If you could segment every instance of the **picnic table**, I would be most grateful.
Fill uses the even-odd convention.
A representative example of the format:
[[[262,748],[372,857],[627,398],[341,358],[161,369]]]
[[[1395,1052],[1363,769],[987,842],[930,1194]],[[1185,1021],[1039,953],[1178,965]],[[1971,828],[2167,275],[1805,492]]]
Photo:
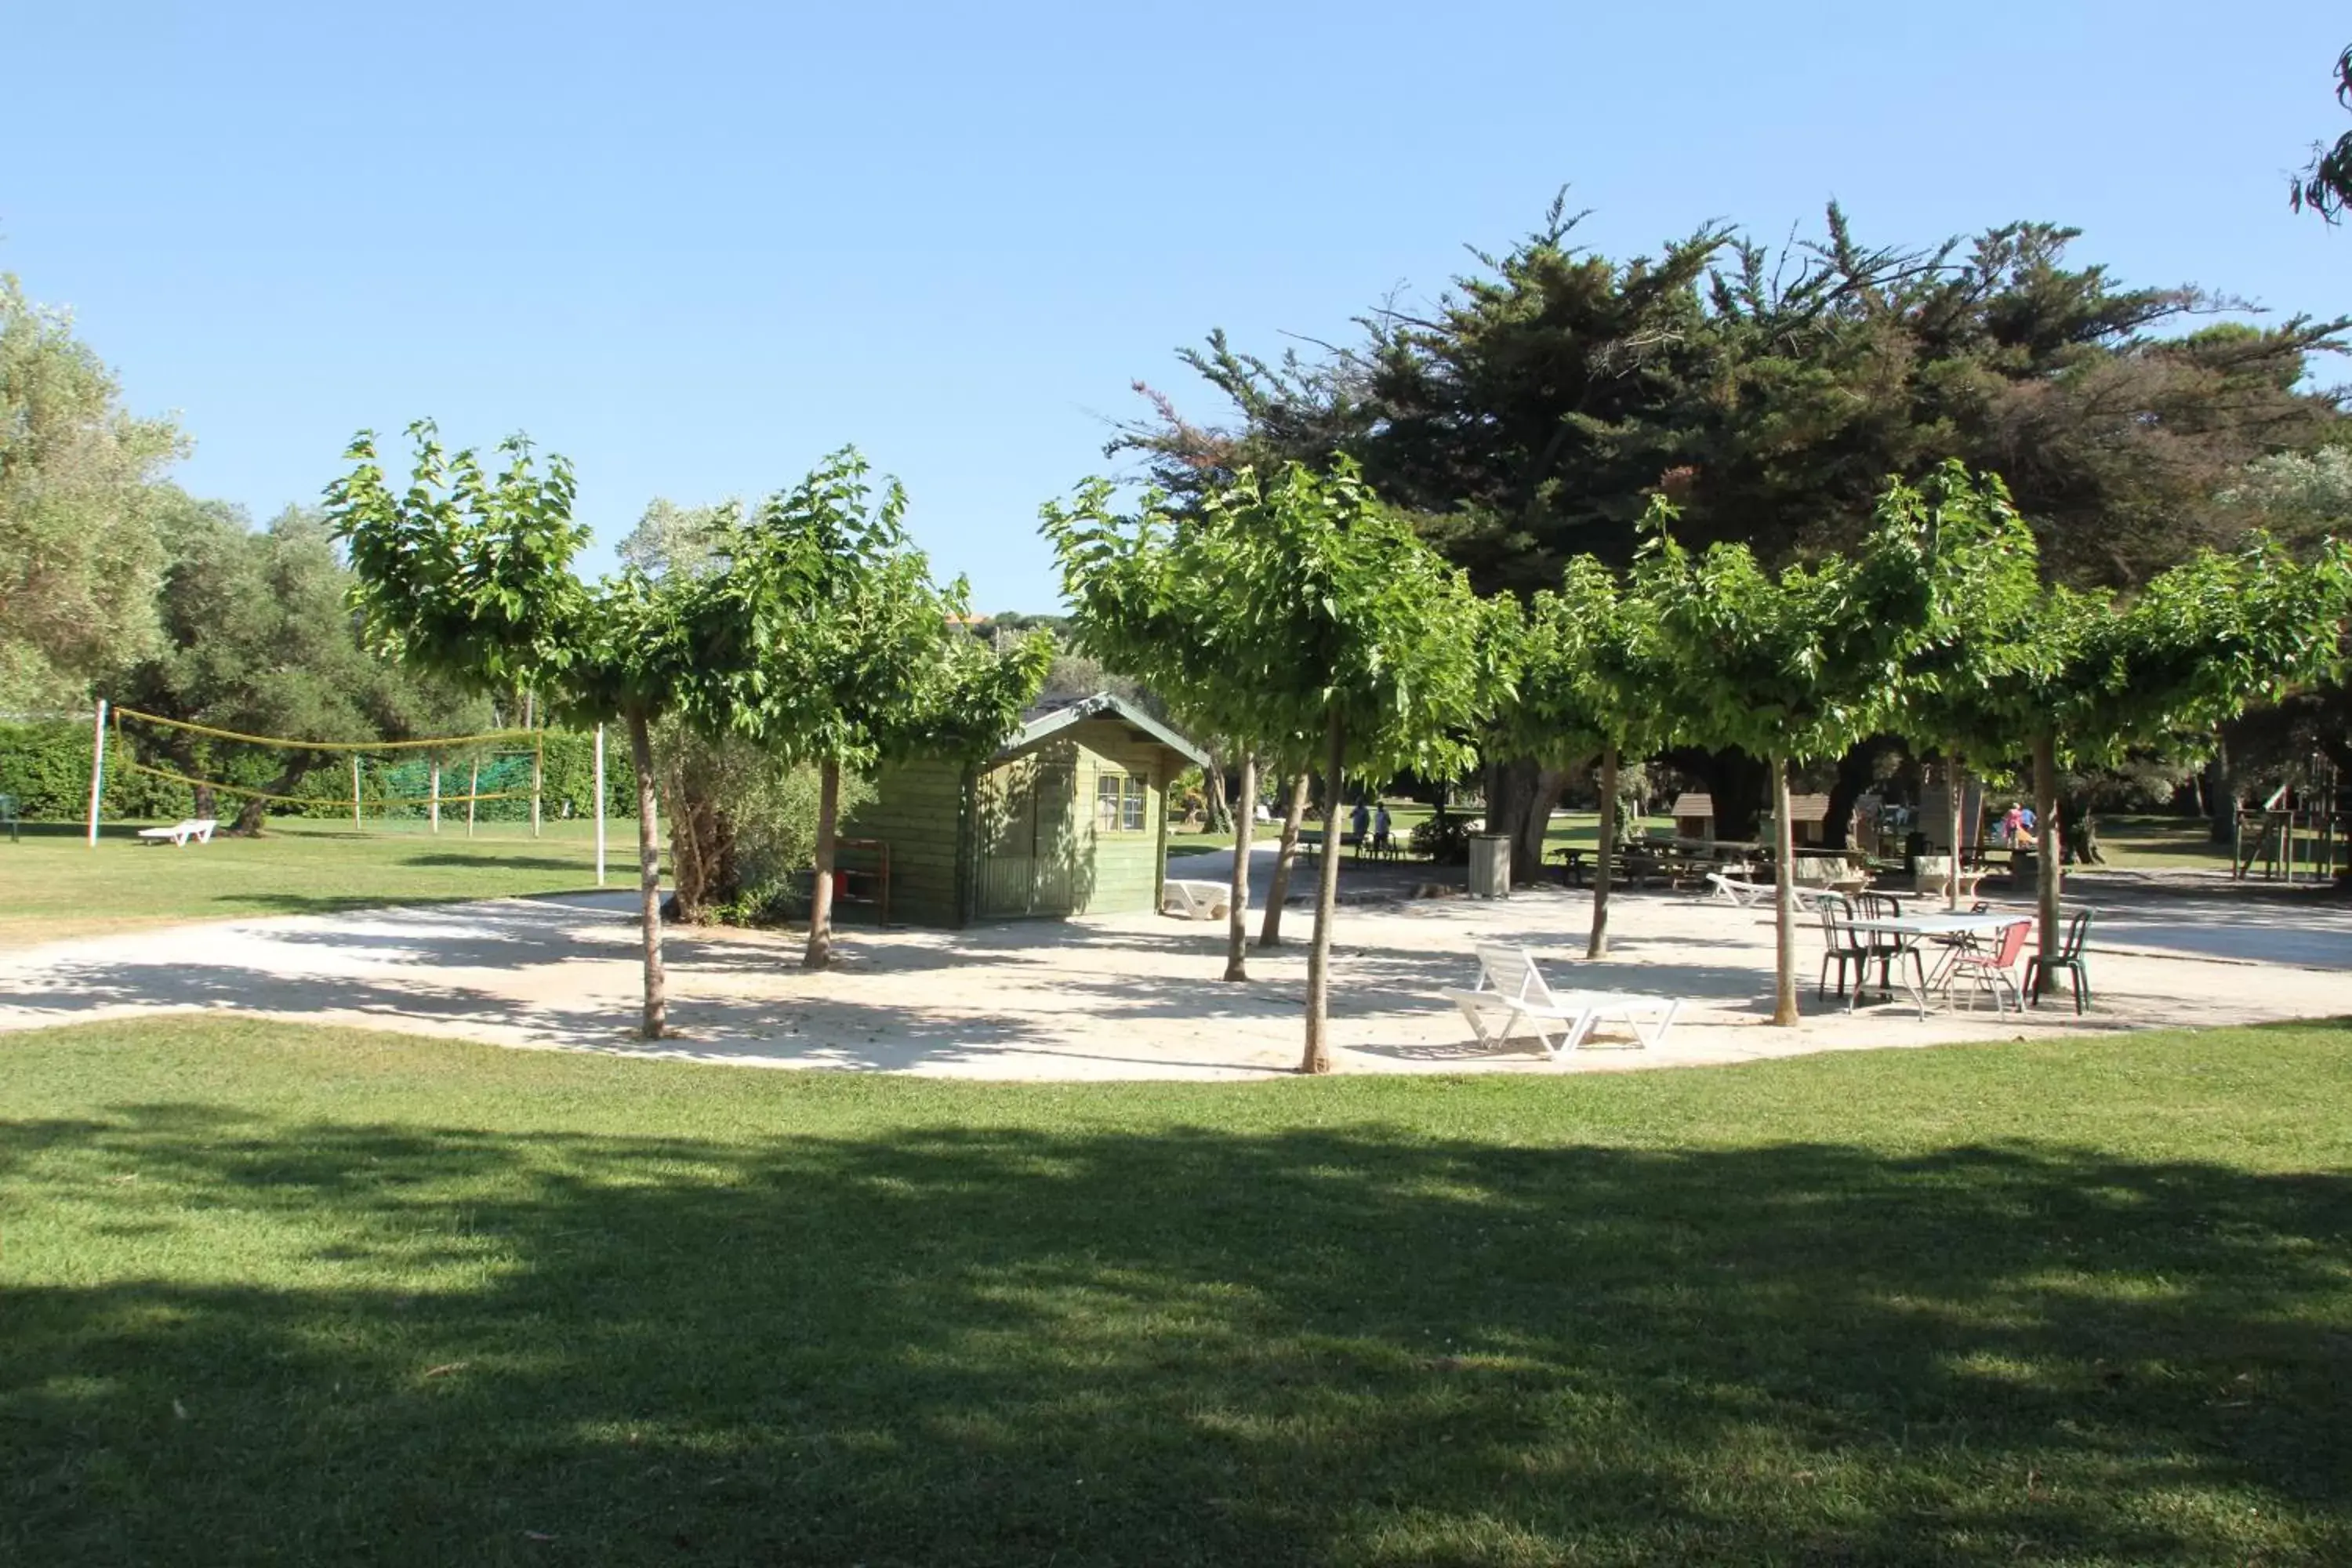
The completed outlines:
[[[1841,930],[1893,938],[1900,953],[1915,957],[1914,979],[1905,979],[1904,986],[1916,1003],[1923,1022],[1927,1015],[1927,994],[1942,987],[1949,979],[1949,963],[1941,964],[1932,977],[1915,961],[1921,942],[1940,937],[1973,937],[1995,933],[2013,925],[2031,922],[2032,917],[2023,913],[1990,911],[1934,914],[1895,918],[1853,918],[1840,921]],[[1863,991],[1862,976],[1858,975],[1848,999],[1848,1012],[1852,1012]],[[1882,973],[1891,977],[1899,971],[1890,963]],[[1889,1001],[1894,999],[1891,989],[1882,994]]]

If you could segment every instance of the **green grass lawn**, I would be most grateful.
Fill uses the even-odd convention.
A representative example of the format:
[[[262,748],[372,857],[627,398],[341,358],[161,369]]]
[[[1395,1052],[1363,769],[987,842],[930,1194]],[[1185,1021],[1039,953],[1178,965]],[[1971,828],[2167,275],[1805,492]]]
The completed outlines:
[[[2230,846],[2212,844],[2205,819],[2173,816],[2103,814],[2095,819],[2101,851],[2109,865],[2121,869],[2200,869],[2228,871],[2231,868]]]
[[[2352,1025],[1825,1056],[1742,1068],[1515,1079],[1361,1079],[1244,1086],[987,1086],[643,1063],[228,1020],[162,1020],[0,1039],[0,1563],[2341,1563],[2352,1560]]]
[[[15,945],[194,918],[331,910],[375,904],[492,897],[593,889],[593,823],[551,822],[535,840],[527,823],[482,824],[469,841],[461,820],[435,837],[419,822],[371,823],[364,833],[329,820],[276,819],[261,837],[178,847],[137,840],[134,825],[109,826],[93,850],[77,827],[27,826],[21,843],[0,842],[0,945]],[[608,824],[608,886],[634,886],[635,823],[632,820]]]

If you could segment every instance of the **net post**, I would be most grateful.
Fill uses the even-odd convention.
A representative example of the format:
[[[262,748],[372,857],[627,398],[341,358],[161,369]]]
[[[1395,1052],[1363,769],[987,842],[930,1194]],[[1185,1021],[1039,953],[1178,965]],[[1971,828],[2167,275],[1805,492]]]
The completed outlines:
[[[360,761],[357,752],[352,752],[352,819],[355,831],[362,830],[361,798],[361,778]]]
[[[595,802],[594,837],[595,882],[601,889],[606,882],[605,766],[605,726],[600,722],[594,731],[593,752],[593,781]]]
[[[105,731],[105,721],[109,706],[103,698],[97,700],[94,713],[92,765],[88,819],[88,846],[94,850],[98,842],[102,791]]]
[[[474,837],[478,792],[479,760],[478,754],[471,762],[468,793],[467,805],[467,832],[469,839]]]
[[[535,839],[541,837],[543,766],[543,734],[535,731],[531,793],[532,835]]]
[[[437,836],[440,821],[440,792],[441,766],[439,757],[436,755],[430,759],[430,832]]]

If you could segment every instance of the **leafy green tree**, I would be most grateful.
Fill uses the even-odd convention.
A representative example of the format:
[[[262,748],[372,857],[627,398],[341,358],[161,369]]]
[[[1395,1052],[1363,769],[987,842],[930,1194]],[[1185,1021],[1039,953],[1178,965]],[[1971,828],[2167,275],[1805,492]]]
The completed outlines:
[[[1675,678],[1648,604],[1627,595],[1616,573],[1591,556],[1571,560],[1559,589],[1538,592],[1519,625],[1513,700],[1498,708],[1495,733],[1501,750],[1563,766],[1598,753],[1601,813],[1588,959],[1606,956],[1609,904],[1617,842],[1621,766],[1627,756],[1643,757],[1673,742],[1675,720],[1658,700]]]
[[[2294,211],[2312,210],[2332,224],[2338,222],[2347,205],[2352,205],[2352,132],[2347,132],[2334,144],[2314,143],[2313,160],[2301,175],[2290,182],[2290,205]],[[2342,106],[2352,110],[2352,47],[2347,47],[2338,57],[2334,68],[2336,99]]]
[[[1679,725],[1706,742],[1733,745],[1769,760],[1775,830],[1777,949],[1774,1024],[1792,1026],[1798,1020],[1795,972],[1794,847],[1789,805],[1789,765],[1835,756],[1881,726],[1891,710],[1906,662],[1927,638],[1937,592],[1938,557],[1915,515],[1887,507],[1858,552],[1769,572],[1746,545],[1718,542],[1694,553],[1665,531],[1675,514],[1663,500],[1654,515],[1659,532],[1633,566],[1634,613],[1650,619],[1674,679],[1665,699]]]
[[[2045,957],[2057,943],[2065,831],[2057,811],[2062,764],[2113,766],[2132,748],[2200,748],[2219,725],[2260,699],[2275,699],[2305,683],[2340,679],[2346,616],[2352,607],[2352,559],[2339,544],[2304,565],[2264,539],[2235,555],[2205,551],[2153,579],[2129,601],[2053,586],[2037,614],[2040,651],[2018,688],[2032,696],[2028,731],[2039,820],[2038,907]]]
[[[1963,778],[1968,765],[2001,765],[2018,754],[2048,694],[2047,681],[2060,668],[2067,640],[2062,629],[2071,598],[2044,591],[2034,537],[1995,476],[1974,478],[1956,461],[1915,488],[1898,484],[1890,488],[1881,508],[1935,541],[1947,566],[1934,580],[1927,638],[1906,665],[1895,723],[1916,744],[1941,755],[1949,773],[1948,841],[1955,849],[1947,902],[1957,908]]]
[[[1998,762],[2030,755],[2039,827],[2037,904],[2045,954],[2057,943],[2066,837],[2082,827],[2058,810],[2063,767],[2116,767],[2133,751],[2193,749],[2251,701],[2333,676],[2337,667],[2348,580],[2342,550],[2332,547],[2305,565],[2265,541],[2235,556],[2205,552],[2157,576],[2130,598],[2041,582],[2034,538],[1995,477],[1972,478],[1955,463],[1918,489],[1893,488],[1881,510],[1934,542],[1938,559],[1926,643],[1910,656],[1902,676],[1899,721],[1910,735],[1954,759]]]
[[[806,862],[772,864],[783,856],[780,845],[806,841],[813,852],[817,791],[814,771],[801,782],[761,748],[733,734],[707,732],[673,712],[655,723],[650,740],[661,777],[657,795],[667,800],[672,895],[667,911],[675,920],[690,925],[746,906],[765,906],[784,890],[780,874],[804,868]],[[682,584],[725,563],[719,535],[733,513],[724,505],[686,506],[657,497],[615,549],[621,563],[655,581]],[[794,815],[801,805],[808,812],[805,826]]]
[[[904,528],[905,494],[892,480],[876,496],[865,458],[847,448],[828,458],[794,488],[768,498],[745,529],[722,524],[719,547],[730,566],[706,581],[710,595],[730,605],[750,643],[722,650],[717,672],[734,729],[782,754],[812,762],[820,772],[814,884],[804,965],[822,968],[832,959],[831,896],[842,773],[910,753],[982,754],[1003,742],[1045,676],[1054,647],[1049,635],[1024,636],[1000,654],[954,632],[971,615],[966,584],[933,584],[927,557],[910,543]]]
[[[18,711],[81,703],[94,680],[148,653],[157,642],[156,595],[168,558],[158,527],[159,512],[177,501],[157,480],[185,446],[171,421],[137,419],[121,408],[116,381],[94,353],[74,336],[69,316],[29,302],[15,275],[0,274],[0,709]]]
[[[1685,542],[1745,542],[1767,565],[1852,546],[1866,535],[1886,476],[1919,480],[1950,458],[2005,474],[2054,578],[2082,586],[2133,587],[2205,544],[2230,547],[2244,524],[2213,498],[2251,458],[2326,440],[2344,425],[2335,396],[2303,385],[2308,355],[2345,346],[2342,321],[2173,331],[2227,302],[2195,288],[2134,288],[2070,258],[2074,230],[2019,223],[1925,248],[1866,245],[1834,207],[1819,238],[1775,255],[1723,227],[1703,229],[1654,255],[1609,259],[1578,244],[1577,219],[1556,202],[1544,225],[1426,309],[1381,308],[1323,362],[1265,364],[1216,338],[1186,360],[1236,412],[1230,427],[1189,422],[1164,395],[1114,446],[1142,454],[1156,482],[1185,497],[1214,485],[1239,455],[1324,464],[1342,451],[1485,591],[1536,592],[1580,553],[1623,565],[1641,544],[1638,524],[1654,493],[1675,501]],[[1552,797],[1530,760],[1489,755],[1489,825],[1528,846]],[[1706,782],[1727,832],[1748,833],[1760,792],[1743,755],[1688,748],[1675,758]]]
[[[1350,462],[1324,476],[1293,464],[1268,479],[1247,468],[1186,512],[1168,513],[1154,497],[1131,519],[1113,512],[1108,485],[1090,483],[1069,507],[1048,506],[1045,515],[1082,644],[1137,671],[1186,707],[1233,718],[1234,731],[1276,741],[1317,735],[1335,807],[1349,774],[1381,780],[1407,770],[1449,773],[1470,753],[1465,741],[1497,698],[1487,606],[1395,515],[1381,506]],[[1326,1015],[1340,837],[1336,819],[1326,823],[1308,975],[1305,1072],[1329,1070]]]
[[[338,556],[326,521],[314,513],[290,507],[262,531],[252,530],[239,509],[168,493],[158,519],[172,558],[159,597],[161,646],[111,680],[123,703],[163,717],[240,732],[336,742],[377,738],[402,741],[481,728],[488,722],[488,705],[373,656],[362,645],[348,600],[354,578]],[[219,780],[233,762],[261,761],[226,754],[236,749],[185,731],[162,730],[148,738],[183,773]],[[293,796],[308,775],[337,754],[297,748],[270,754],[275,773],[258,786],[267,795]],[[242,800],[235,830],[259,831],[270,803],[258,792]],[[217,816],[209,788],[198,788],[197,813]]]
[[[429,420],[410,426],[415,456],[408,487],[396,492],[386,483],[371,431],[357,435],[345,454],[353,466],[328,491],[328,517],[348,548],[357,581],[352,598],[379,645],[412,668],[489,697],[523,689],[545,693],[555,710],[584,723],[616,720],[626,727],[636,776],[644,985],[641,1033],[658,1039],[667,1020],[661,945],[660,859],[651,725],[674,708],[715,729],[729,717],[712,678],[732,673],[721,660],[751,658],[754,644],[741,626],[743,605],[718,601],[712,587],[728,574],[658,582],[635,567],[591,586],[574,575],[570,563],[589,532],[571,516],[576,486],[569,461],[552,455],[542,469],[520,436],[500,444],[504,466],[492,475],[472,449],[446,453]]]
[[[1112,484],[1097,479],[1081,486],[1068,505],[1050,501],[1041,510],[1043,528],[1060,557],[1065,592],[1074,607],[1069,628],[1082,652],[1132,671],[1171,701],[1197,731],[1213,735],[1213,763],[1221,753],[1237,763],[1239,795],[1232,817],[1234,842],[1229,884],[1226,981],[1247,981],[1247,894],[1261,748],[1288,739],[1265,727],[1269,714],[1209,655],[1210,638],[1231,640],[1233,617],[1248,614],[1247,584],[1242,578],[1201,574],[1197,551],[1202,530],[1185,531],[1185,521],[1213,522],[1226,533],[1259,521],[1243,511],[1260,495],[1253,473],[1245,493],[1239,485],[1203,493],[1191,518],[1161,510],[1164,495],[1150,493],[1132,520],[1117,515]],[[1222,791],[1221,769],[1209,774],[1213,794]]]

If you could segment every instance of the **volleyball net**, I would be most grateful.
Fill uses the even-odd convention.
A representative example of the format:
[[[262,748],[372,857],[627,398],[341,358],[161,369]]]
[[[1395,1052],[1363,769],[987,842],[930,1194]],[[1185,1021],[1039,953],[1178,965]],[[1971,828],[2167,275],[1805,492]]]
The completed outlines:
[[[254,734],[183,721],[125,707],[113,707],[99,720],[93,742],[93,811],[102,771],[141,775],[232,803],[257,801],[312,816],[337,816],[347,810],[357,826],[370,815],[426,818],[437,829],[443,809],[464,809],[469,828],[484,805],[518,803],[495,816],[520,818],[524,802],[536,831],[541,813],[546,776],[546,734],[542,730],[512,728],[410,740],[332,741]]]

